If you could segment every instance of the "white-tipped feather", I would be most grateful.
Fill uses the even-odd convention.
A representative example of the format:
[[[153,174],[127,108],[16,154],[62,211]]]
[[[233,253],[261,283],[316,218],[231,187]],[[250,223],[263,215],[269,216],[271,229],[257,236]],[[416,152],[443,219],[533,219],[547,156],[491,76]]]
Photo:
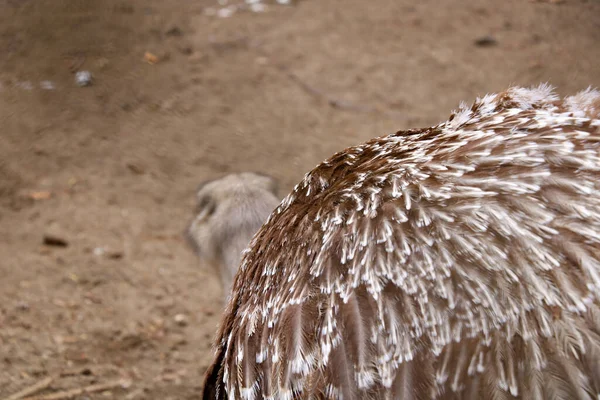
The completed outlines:
[[[532,89],[514,88],[478,99],[472,106],[461,105],[448,121],[431,128],[399,132],[338,153],[306,175],[258,232],[243,260],[219,335],[216,360],[206,378],[205,399],[215,398],[354,399],[600,399],[600,92],[590,89],[561,101],[547,84]]]

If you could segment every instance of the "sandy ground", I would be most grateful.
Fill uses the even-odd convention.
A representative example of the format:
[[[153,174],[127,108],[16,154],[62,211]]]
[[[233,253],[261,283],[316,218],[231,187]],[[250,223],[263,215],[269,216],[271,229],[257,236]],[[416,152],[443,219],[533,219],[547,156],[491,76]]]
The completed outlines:
[[[231,171],[264,171],[280,179],[282,197],[318,162],[344,147],[400,129],[430,125],[446,118],[459,102],[515,84],[530,85],[550,81],[563,96],[591,85],[600,87],[600,2],[596,0],[539,1],[513,0],[449,1],[365,0],[304,0],[288,7],[270,4],[266,13],[241,11],[226,19],[208,15],[216,0],[0,0],[0,399],[41,382],[40,394],[106,384],[93,393],[70,396],[79,399],[197,399],[211,354],[211,343],[220,315],[220,285],[211,270],[197,261],[181,236],[193,208],[195,187],[202,181]],[[73,71],[90,70],[95,78],[92,87],[77,87]],[[152,65],[143,59],[148,51],[159,61]]]

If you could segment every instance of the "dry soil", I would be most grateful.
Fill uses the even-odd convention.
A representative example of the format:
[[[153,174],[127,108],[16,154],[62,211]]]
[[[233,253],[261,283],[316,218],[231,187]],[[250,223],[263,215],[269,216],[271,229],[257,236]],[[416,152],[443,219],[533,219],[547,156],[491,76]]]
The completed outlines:
[[[600,83],[600,1],[456,0],[303,0],[286,7],[270,3],[265,13],[240,11],[225,19],[211,14],[218,5],[215,0],[0,0],[0,400],[40,382],[39,396],[98,384],[105,389],[70,397],[81,399],[197,399],[211,354],[211,342],[220,316],[220,285],[211,270],[197,261],[181,236],[194,205],[194,189],[201,181],[235,171],[253,170],[270,173],[280,180],[282,197],[310,169],[332,153],[372,137],[407,128],[426,126],[444,120],[459,103],[512,85],[554,84],[562,96]],[[94,80],[90,87],[77,87],[73,72],[91,70]]]

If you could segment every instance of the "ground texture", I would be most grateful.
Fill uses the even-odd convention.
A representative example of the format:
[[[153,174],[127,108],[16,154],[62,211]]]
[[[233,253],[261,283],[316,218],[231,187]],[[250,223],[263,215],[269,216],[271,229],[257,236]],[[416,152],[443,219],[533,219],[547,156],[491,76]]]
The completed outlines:
[[[269,4],[265,13],[242,10],[224,19],[215,0],[95,0],[0,0],[0,400],[29,388],[41,399],[54,392],[54,398],[199,399],[203,373],[211,358],[211,342],[220,316],[220,285],[211,270],[197,262],[181,235],[193,208],[195,185],[228,172],[249,170],[267,172],[280,179],[282,197],[311,168],[332,153],[372,137],[407,128],[428,126],[444,119],[460,103],[513,84],[531,85],[549,81],[563,96],[593,85],[600,88],[600,1],[515,1],[303,0],[288,6]],[[91,70],[94,80],[90,87],[77,87],[74,71]],[[93,385],[89,394],[77,390]]]

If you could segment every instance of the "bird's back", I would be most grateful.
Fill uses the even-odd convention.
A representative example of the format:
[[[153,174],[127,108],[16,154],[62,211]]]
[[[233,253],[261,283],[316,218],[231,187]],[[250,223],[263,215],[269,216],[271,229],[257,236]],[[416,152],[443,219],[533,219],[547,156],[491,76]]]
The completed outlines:
[[[215,361],[206,377],[204,398],[235,399],[506,399],[597,399],[600,394],[600,93],[589,90],[560,101],[546,85],[533,89],[515,88],[477,100],[472,107],[463,106],[446,122],[431,128],[400,132],[342,151],[312,170],[276,210],[254,238],[235,281],[233,294],[220,330]]]

